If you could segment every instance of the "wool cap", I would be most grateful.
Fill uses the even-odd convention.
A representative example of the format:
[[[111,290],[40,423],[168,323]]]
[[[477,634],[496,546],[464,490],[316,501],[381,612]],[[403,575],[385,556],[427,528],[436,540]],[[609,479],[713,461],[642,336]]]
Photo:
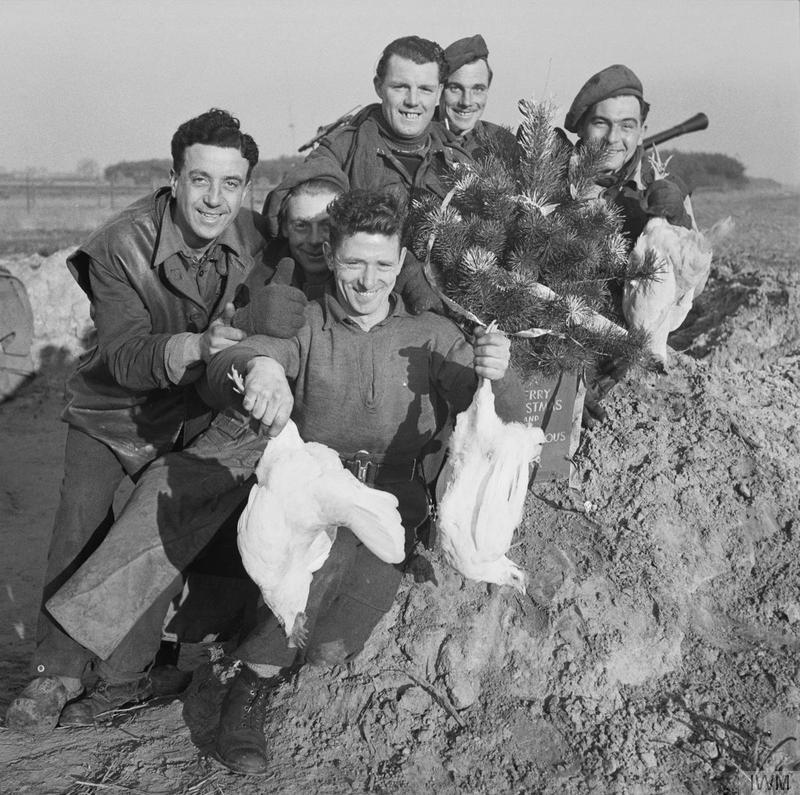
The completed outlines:
[[[452,74],[464,65],[481,58],[487,58],[489,53],[485,40],[479,33],[470,37],[466,37],[458,40],[449,45],[444,51],[448,76]]]
[[[640,99],[643,106],[643,111],[645,115],[650,106],[643,100],[643,88],[640,80],[630,68],[621,64],[614,64],[602,70],[590,77],[577,94],[565,118],[564,126],[568,132],[577,133],[580,121],[584,114],[594,105],[604,100],[621,95],[631,95]]]
[[[280,225],[281,215],[288,198],[293,189],[306,182],[319,180],[331,183],[331,189],[345,192],[350,189],[348,178],[337,164],[326,157],[312,157],[295,166],[286,174],[281,182],[267,195],[262,213],[267,222],[268,230],[271,236],[276,237],[281,234]]]

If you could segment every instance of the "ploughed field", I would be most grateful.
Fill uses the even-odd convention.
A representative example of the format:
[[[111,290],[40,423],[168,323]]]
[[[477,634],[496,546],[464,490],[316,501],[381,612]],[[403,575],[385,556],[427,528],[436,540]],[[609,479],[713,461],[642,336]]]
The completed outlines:
[[[218,677],[227,660],[198,667],[187,704],[169,699],[118,715],[98,729],[60,730],[36,741],[0,728],[0,791],[38,793],[396,792],[693,793],[748,791],[746,771],[781,776],[800,760],[800,715],[800,399],[800,235],[800,197],[792,191],[696,193],[695,204],[701,227],[731,213],[737,229],[716,254],[710,282],[681,329],[673,334],[669,374],[631,376],[607,397],[608,420],[584,434],[576,458],[578,491],[560,483],[533,486],[512,558],[530,572],[529,596],[464,580],[428,550],[416,560],[393,607],[356,664],[330,672],[307,669],[280,689],[269,710],[270,774],[263,781],[232,775],[204,755],[222,689]],[[0,407],[0,535],[3,546],[0,600],[0,712],[25,682],[47,540],[61,479],[63,376],[86,328],[80,296],[71,294],[61,255],[13,255],[0,263],[25,277],[35,302],[74,306],[71,316],[37,317],[37,353],[44,373]],[[192,648],[181,665],[204,660],[204,649]]]

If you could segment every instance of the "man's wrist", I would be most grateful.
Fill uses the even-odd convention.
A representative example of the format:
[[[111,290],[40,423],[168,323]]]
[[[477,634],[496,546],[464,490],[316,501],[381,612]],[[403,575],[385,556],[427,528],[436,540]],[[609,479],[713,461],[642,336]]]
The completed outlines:
[[[202,333],[195,333],[187,332],[185,337],[183,350],[186,367],[199,363],[203,361],[201,342],[202,337]]]
[[[167,377],[172,384],[179,384],[183,383],[187,373],[201,363],[199,356],[199,336],[190,332],[183,332],[172,336],[167,340],[164,350],[164,364]]]
[[[246,369],[248,373],[260,365],[266,367],[273,365],[278,368],[282,372],[284,372],[284,368],[278,361],[271,357],[266,355],[256,355],[249,359],[246,366]]]

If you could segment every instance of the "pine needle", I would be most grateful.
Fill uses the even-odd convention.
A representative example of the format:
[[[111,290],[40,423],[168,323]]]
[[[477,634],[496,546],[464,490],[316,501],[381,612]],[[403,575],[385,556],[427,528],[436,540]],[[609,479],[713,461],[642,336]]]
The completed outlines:
[[[522,119],[514,152],[489,142],[473,163],[456,166],[445,179],[450,192],[443,204],[430,197],[415,201],[412,210],[416,232],[412,246],[460,317],[497,320],[504,331],[513,333],[536,331],[512,342],[512,365],[526,375],[534,370],[575,371],[591,368],[603,357],[620,358],[632,364],[641,358],[642,334],[628,334],[615,324],[619,314],[608,285],[631,277],[652,278],[660,266],[651,258],[629,263],[626,239],[621,235],[622,217],[602,199],[589,198],[596,194],[596,180],[608,160],[607,145],[590,141],[574,149],[553,123],[554,103],[523,100],[518,104]],[[542,285],[551,291],[544,297]]]

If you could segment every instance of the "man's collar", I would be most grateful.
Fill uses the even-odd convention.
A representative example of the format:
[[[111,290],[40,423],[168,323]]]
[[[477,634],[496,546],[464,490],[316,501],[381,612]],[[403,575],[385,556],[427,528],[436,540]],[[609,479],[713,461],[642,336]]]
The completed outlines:
[[[323,315],[323,329],[328,330],[337,323],[356,323],[348,315],[336,296],[336,287],[332,284],[333,292],[325,295],[322,301]],[[378,323],[374,328],[383,324],[395,317],[404,317],[410,315],[400,295],[394,292],[390,294],[390,311],[386,318]]]
[[[629,183],[633,182],[636,188],[643,188],[641,176],[642,163],[644,152],[644,148],[640,145],[630,160],[625,163],[619,171],[605,175],[595,181],[597,184],[605,189],[609,189],[613,188],[620,189]]]
[[[173,220],[172,215],[173,199],[167,202],[162,215],[160,233],[155,257],[153,261],[153,266],[159,265],[175,254],[184,254],[192,257],[192,252],[190,248],[185,242],[179,229]],[[225,246],[238,256],[247,250],[238,226],[234,220],[217,239],[211,242],[209,249],[216,244]]]
[[[441,123],[448,136],[457,142],[463,142],[477,133],[479,128],[482,124],[482,119],[478,119],[470,129],[460,132],[454,130],[451,126],[449,118],[445,115],[444,119]]]

